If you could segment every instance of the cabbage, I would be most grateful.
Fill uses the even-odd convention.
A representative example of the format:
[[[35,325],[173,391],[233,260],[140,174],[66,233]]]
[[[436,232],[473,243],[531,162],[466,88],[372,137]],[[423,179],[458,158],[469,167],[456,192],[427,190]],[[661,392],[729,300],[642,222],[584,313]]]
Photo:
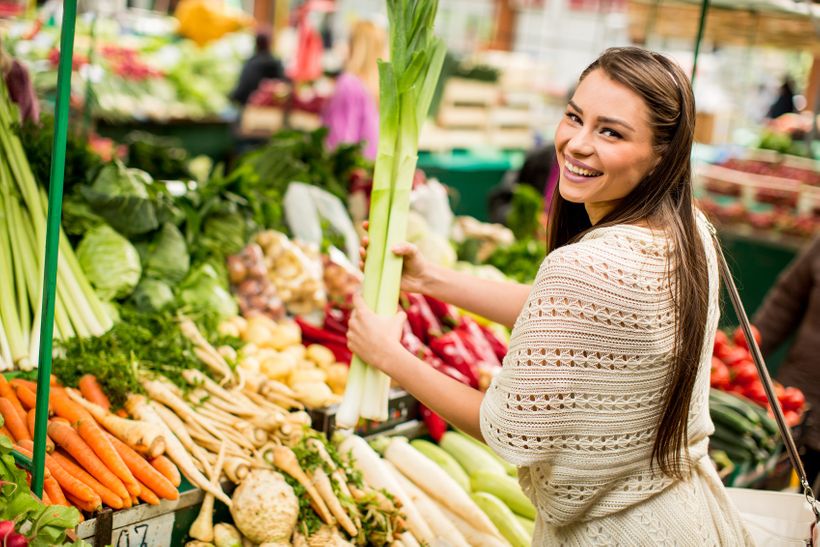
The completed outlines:
[[[147,277],[167,282],[172,285],[176,285],[184,279],[190,267],[190,259],[185,239],[178,229],[172,223],[165,223],[154,242],[145,262],[145,273]]]
[[[238,314],[238,307],[236,301],[226,287],[227,283],[219,275],[212,265],[204,263],[192,269],[189,275],[180,286],[179,301],[183,309],[188,313],[201,313],[207,315],[213,315],[219,318],[225,318],[234,316]]]
[[[170,305],[174,302],[174,295],[170,286],[166,282],[148,278],[144,278],[139,284],[134,292],[132,299],[136,308],[141,311],[146,312],[155,312],[160,311]]]
[[[77,248],[77,257],[84,273],[93,286],[97,294],[104,300],[110,300],[124,298],[130,295],[139,282],[142,271],[138,252],[129,241],[105,223],[88,231]]]

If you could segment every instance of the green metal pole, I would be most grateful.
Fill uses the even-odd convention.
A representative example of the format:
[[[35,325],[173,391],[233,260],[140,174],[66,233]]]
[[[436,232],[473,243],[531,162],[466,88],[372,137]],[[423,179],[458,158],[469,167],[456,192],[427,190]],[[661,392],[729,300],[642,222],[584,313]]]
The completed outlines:
[[[707,13],[709,8],[709,0],[703,0],[700,15],[698,29],[694,49],[693,64],[691,78],[691,84],[694,85],[696,74],[697,64],[704,33]]]
[[[32,479],[32,491],[38,498],[42,496],[45,461],[49,394],[52,359],[52,341],[61,218],[68,120],[76,13],[76,0],[64,0],[63,5],[64,9],[62,22],[57,94],[55,109],[55,122],[48,202],[45,260],[37,386]]]
[[[90,133],[92,121],[92,103],[93,99],[92,78],[90,72],[86,82],[85,92],[83,116],[82,133],[83,137],[87,140]],[[90,41],[88,53],[87,55],[89,66],[93,66],[95,61],[96,41],[96,26],[98,18],[97,12],[94,12],[90,32]]]

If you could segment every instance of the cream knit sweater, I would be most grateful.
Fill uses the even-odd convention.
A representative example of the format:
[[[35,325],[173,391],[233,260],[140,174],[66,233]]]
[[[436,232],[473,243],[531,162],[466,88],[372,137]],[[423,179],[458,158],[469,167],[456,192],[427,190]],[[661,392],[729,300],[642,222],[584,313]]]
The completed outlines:
[[[752,544],[707,455],[708,437],[714,429],[709,415],[708,400],[711,350],[719,316],[717,258],[702,216],[698,224],[707,253],[710,291],[706,335],[689,414],[688,451],[693,464],[691,478],[685,481],[672,480],[651,466],[651,452],[661,409],[674,340],[674,307],[667,278],[667,238],[646,228],[622,225],[594,230],[577,243],[558,249],[544,260],[528,299],[514,327],[503,369],[490,386],[481,408],[481,429],[485,440],[500,456],[519,467],[519,480],[538,511],[533,546],[745,545]]]

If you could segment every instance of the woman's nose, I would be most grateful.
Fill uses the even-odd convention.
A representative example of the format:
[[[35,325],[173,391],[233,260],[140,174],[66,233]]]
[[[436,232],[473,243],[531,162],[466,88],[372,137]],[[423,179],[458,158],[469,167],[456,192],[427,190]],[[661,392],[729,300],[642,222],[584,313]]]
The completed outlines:
[[[580,129],[572,136],[567,145],[567,149],[571,154],[581,156],[588,156],[592,154],[594,150],[592,145],[590,132],[584,129]]]

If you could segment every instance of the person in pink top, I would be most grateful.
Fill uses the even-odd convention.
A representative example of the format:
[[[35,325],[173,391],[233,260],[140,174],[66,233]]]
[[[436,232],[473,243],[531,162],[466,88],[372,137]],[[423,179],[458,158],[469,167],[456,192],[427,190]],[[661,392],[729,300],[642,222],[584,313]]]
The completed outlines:
[[[349,44],[349,53],[344,72],[338,77],[333,95],[328,101],[322,114],[323,125],[328,128],[327,144],[331,149],[342,143],[353,143],[362,142],[365,156],[369,159],[375,159],[377,150],[378,138],[378,76],[377,59],[386,57],[386,36],[384,30],[370,21],[359,21],[352,29]]]
[[[19,109],[21,121],[31,121],[35,123],[39,123],[39,105],[30,76],[26,68],[3,48],[2,37],[0,35],[0,73],[11,100],[16,103]]]

